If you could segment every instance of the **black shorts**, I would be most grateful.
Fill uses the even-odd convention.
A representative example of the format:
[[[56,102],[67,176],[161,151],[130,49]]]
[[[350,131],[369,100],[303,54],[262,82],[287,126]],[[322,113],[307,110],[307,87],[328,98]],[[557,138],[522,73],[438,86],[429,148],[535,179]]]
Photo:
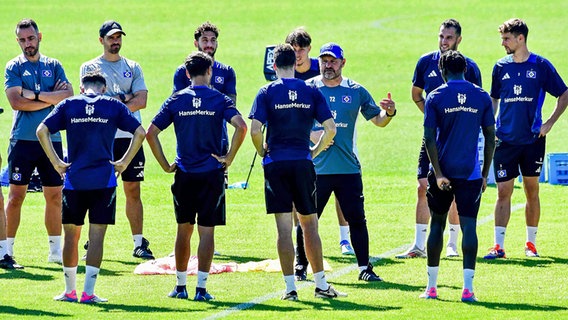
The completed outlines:
[[[322,213],[329,199],[332,192],[334,193],[336,198],[339,203],[345,219],[351,224],[359,222],[365,221],[363,187],[361,174],[344,174],[322,175],[317,175],[317,212],[319,217]]]
[[[418,160],[417,177],[417,179],[422,179],[427,178],[429,170],[430,162],[425,146],[424,139],[422,142]]]
[[[188,223],[195,225],[197,215],[197,224],[201,226],[212,227],[226,224],[225,196],[224,179],[224,170],[222,169],[199,173],[186,173],[179,169],[175,172],[174,182],[171,187],[177,224]]]
[[[33,172],[36,166],[43,186],[50,187],[61,186],[63,183],[61,176],[54,168],[38,141],[15,140],[10,142],[8,153],[8,169],[10,180],[10,184],[19,185],[28,185]],[[63,159],[62,142],[53,142],[53,146],[58,156]]]
[[[430,172],[428,176],[428,188],[427,195],[428,205],[431,211],[436,214],[442,214],[448,212],[451,204],[454,199],[456,203],[459,216],[477,218],[482,194],[482,179],[471,180],[461,179],[450,179],[451,190],[447,191],[443,191],[438,188],[436,178],[433,172]]]
[[[264,166],[265,188],[265,199],[267,214],[292,212],[292,204],[294,204],[297,212],[303,215],[307,215],[316,213],[315,193],[316,193],[316,176],[313,162],[310,160],[290,160],[273,162]]]
[[[96,224],[115,225],[116,203],[116,187],[110,188],[88,190],[75,190],[63,189],[62,194],[62,224],[73,224],[79,226],[84,225],[84,221],[87,211],[89,212],[89,223]]]
[[[126,170],[121,173],[121,177],[123,181],[131,182],[144,181],[144,172],[145,158],[142,146],[140,148],[126,169]],[[129,146],[132,139],[130,138],[118,138],[114,140],[114,148],[113,152],[115,161],[121,159],[127,151]]]
[[[541,175],[542,166],[545,152],[546,137],[540,137],[533,144],[523,145],[514,145],[498,140],[497,143],[493,160],[494,169],[496,182],[501,182],[510,180],[516,178],[519,174],[519,168],[521,175],[529,177],[537,177]]]

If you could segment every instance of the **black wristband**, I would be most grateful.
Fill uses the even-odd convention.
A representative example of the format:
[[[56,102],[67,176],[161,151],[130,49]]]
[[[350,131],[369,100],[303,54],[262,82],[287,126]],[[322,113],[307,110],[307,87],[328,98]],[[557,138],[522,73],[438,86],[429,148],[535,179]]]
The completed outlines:
[[[38,91],[36,91],[34,92],[35,96],[34,101],[39,101],[39,96],[40,92]]]
[[[386,112],[386,116],[390,118],[394,117],[395,115],[396,117],[397,111],[396,109],[395,109],[393,114],[391,115],[388,114],[388,112]]]
[[[124,94],[122,92],[121,94],[120,92],[119,97],[121,101],[121,102],[125,103],[126,102],[126,98]]]

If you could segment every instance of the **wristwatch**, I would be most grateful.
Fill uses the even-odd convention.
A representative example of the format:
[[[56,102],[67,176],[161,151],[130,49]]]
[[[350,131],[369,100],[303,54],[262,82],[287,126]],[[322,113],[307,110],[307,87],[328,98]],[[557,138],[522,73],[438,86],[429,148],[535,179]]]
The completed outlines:
[[[121,102],[125,103],[126,102],[126,98],[124,94],[122,92],[121,94],[120,92],[119,97],[121,101]]]
[[[390,118],[391,118],[395,116],[396,116],[397,112],[397,109],[395,109],[393,114],[391,115],[388,114],[388,112],[386,112],[386,116]]]
[[[40,92],[38,91],[34,91],[35,96],[34,101],[39,101],[39,96]]]

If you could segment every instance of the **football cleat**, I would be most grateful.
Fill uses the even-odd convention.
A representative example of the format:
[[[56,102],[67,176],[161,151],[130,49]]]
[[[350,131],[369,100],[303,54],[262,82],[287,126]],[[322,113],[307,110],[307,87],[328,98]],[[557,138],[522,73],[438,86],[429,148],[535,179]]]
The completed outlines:
[[[215,298],[215,297],[208,293],[205,288],[196,288],[196,294],[194,297],[194,301],[205,301],[214,300]]]
[[[500,248],[499,244],[495,244],[495,246],[491,248],[490,249],[489,253],[485,256],[484,255],[484,259],[490,260],[502,258],[506,258],[506,255],[504,250]]]
[[[366,269],[360,272],[358,279],[361,280],[369,282],[382,281],[384,280],[373,271],[373,267],[371,263],[369,263]]]
[[[468,289],[464,289],[462,293],[461,301],[464,302],[477,302],[478,300],[475,296],[473,292],[469,291]]]
[[[151,250],[148,248],[149,244],[149,242],[146,238],[142,238],[142,245],[135,248],[133,252],[133,257],[141,258],[147,260],[151,260],[155,259],[153,255]]]
[[[342,254],[345,255],[353,255],[355,254],[353,249],[349,241],[345,240],[344,240],[340,242],[340,246]]]
[[[447,247],[446,248],[446,257],[459,257],[459,253],[458,253],[456,244],[454,243],[448,243]]]
[[[426,289],[426,291],[419,296],[419,298],[426,299],[438,299],[436,287],[432,287],[428,289]]]
[[[297,264],[295,267],[295,280],[298,281],[307,281],[307,266],[301,265],[302,264]]]
[[[294,290],[291,291],[282,295],[280,299],[283,300],[296,301],[298,300],[298,296],[296,291]]]
[[[327,290],[323,290],[319,288],[316,287],[314,295],[317,298],[329,298],[346,297],[347,295],[348,294],[344,293],[335,290],[330,284]]]
[[[48,261],[49,263],[53,263],[62,264],[62,256],[61,252],[56,252],[58,253],[50,253],[48,256]]]
[[[61,294],[57,296],[56,296],[52,299],[56,301],[73,302],[77,302],[78,300],[76,292],[76,290],[71,291],[73,292],[67,293],[65,291]]]
[[[86,292],[83,292],[80,301],[80,303],[91,304],[108,302],[108,299],[102,298],[99,297],[94,294],[89,296]]]
[[[176,286],[168,295],[168,297],[173,298],[184,299],[188,299],[188,293],[185,286],[184,285],[182,291],[178,291]]]
[[[24,269],[24,267],[18,264],[17,263],[13,258],[13,257],[7,254],[5,254],[3,258],[3,259],[0,260],[0,268],[5,269]]]
[[[531,242],[526,242],[525,251],[525,255],[528,257],[539,257],[539,255],[537,252],[535,245]]]
[[[416,246],[414,246],[404,253],[396,256],[396,258],[400,259],[417,258],[426,258],[427,256],[425,249],[421,249]]]

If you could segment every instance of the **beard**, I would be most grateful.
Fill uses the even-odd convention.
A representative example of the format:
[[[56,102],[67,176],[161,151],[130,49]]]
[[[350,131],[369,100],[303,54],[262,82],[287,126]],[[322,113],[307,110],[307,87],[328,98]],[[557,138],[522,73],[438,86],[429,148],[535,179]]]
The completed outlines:
[[[338,78],[341,74],[340,70],[336,71],[330,68],[326,68],[323,73],[322,76],[327,80],[332,80]]]
[[[207,47],[203,48],[202,47],[198,47],[199,51],[203,52],[209,55],[210,55],[213,59],[216,52],[216,48],[211,47]]]
[[[109,53],[114,54],[118,54],[121,48],[121,46],[119,45],[111,45],[109,48]]]
[[[24,55],[28,57],[32,57],[36,56],[39,50],[39,46],[37,47],[30,46],[30,47],[25,48],[23,52],[24,52]]]

